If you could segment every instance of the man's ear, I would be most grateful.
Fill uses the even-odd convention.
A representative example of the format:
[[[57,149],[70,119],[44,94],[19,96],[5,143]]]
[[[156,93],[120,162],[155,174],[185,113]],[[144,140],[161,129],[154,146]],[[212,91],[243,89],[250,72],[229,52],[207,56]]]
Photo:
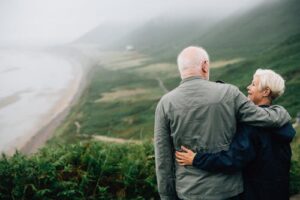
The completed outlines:
[[[208,73],[209,71],[209,63],[207,60],[203,62],[202,66],[202,70],[204,73]]]

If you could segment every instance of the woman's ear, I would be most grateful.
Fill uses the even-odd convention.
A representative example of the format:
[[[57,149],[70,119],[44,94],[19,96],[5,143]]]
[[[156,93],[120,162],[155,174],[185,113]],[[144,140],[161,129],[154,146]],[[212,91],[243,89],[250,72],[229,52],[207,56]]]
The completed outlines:
[[[268,87],[264,89],[263,92],[263,97],[268,97],[272,94],[271,93],[270,87],[269,89]]]

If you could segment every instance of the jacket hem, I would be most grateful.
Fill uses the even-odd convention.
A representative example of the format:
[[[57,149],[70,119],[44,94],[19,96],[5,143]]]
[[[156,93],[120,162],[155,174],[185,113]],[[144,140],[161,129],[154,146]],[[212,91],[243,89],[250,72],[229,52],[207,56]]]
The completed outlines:
[[[242,193],[243,191],[243,186],[240,186],[234,190],[227,192],[220,193],[216,194],[209,194],[205,195],[197,194],[191,194],[185,195],[181,193],[177,193],[179,198],[185,200],[221,200],[236,196]]]

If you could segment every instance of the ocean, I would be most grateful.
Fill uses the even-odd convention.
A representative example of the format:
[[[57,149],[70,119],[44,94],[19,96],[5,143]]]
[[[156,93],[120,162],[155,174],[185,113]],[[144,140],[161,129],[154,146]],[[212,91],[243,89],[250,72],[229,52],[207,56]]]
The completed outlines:
[[[19,148],[28,142],[34,134],[49,122],[70,103],[79,85],[80,73],[80,64],[74,64],[74,60],[45,51],[20,49],[0,49],[0,152],[5,152],[14,150]]]

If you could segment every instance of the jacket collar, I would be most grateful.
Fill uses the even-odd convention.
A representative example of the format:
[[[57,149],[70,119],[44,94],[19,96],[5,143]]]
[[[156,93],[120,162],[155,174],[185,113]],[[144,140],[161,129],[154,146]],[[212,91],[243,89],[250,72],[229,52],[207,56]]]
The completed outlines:
[[[180,84],[182,84],[186,82],[198,79],[202,80],[206,80],[202,77],[200,76],[192,76],[187,78],[186,78],[181,81]]]
[[[259,105],[259,107],[266,108],[270,107],[270,105]]]

